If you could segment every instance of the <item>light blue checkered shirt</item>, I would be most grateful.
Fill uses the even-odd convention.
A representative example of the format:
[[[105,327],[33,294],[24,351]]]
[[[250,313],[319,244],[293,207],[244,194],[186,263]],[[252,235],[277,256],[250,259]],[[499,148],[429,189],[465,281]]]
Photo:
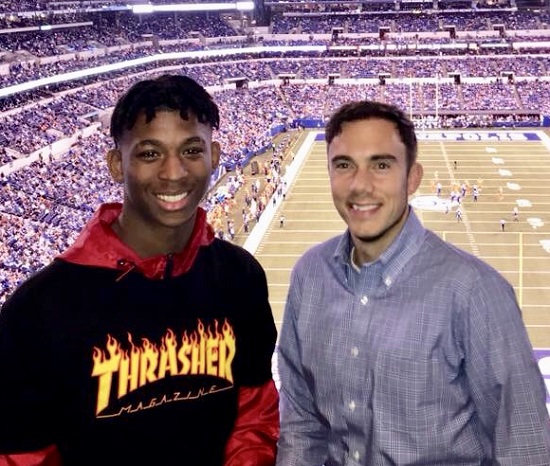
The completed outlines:
[[[278,349],[278,363],[281,380],[281,430],[277,466],[390,466],[477,466],[496,465],[519,466],[550,466],[550,426],[545,401],[545,389],[521,316],[513,288],[489,265],[441,240],[436,234],[424,229],[412,210],[399,236],[377,261],[362,266],[358,273],[350,264],[351,242],[347,233],[310,249],[298,262],[293,272]]]

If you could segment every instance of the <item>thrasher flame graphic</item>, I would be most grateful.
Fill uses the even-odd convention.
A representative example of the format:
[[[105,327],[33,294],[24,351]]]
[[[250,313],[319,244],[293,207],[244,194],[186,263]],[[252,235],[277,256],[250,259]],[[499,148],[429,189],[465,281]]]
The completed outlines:
[[[143,337],[141,345],[134,344],[132,335],[128,333],[129,350],[125,350],[119,341],[108,334],[105,350],[94,346],[92,377],[98,377],[98,386],[96,414],[98,414],[108,406],[113,383],[118,383],[116,395],[118,399],[143,386],[171,376],[190,375],[209,375],[221,378],[233,383],[232,364],[236,349],[235,335],[231,326],[225,321],[219,332],[217,322],[206,328],[199,319],[196,330],[188,334],[186,330],[178,340],[174,332],[168,329],[158,345]]]

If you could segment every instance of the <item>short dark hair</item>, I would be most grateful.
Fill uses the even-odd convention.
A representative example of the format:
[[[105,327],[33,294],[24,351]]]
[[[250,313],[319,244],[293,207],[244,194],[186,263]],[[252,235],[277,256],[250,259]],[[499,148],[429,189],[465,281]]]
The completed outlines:
[[[418,148],[417,139],[413,122],[396,106],[379,102],[366,100],[347,103],[338,108],[328,121],[325,128],[325,139],[328,146],[333,139],[340,134],[344,123],[375,118],[387,120],[394,123],[397,127],[400,137],[406,148],[407,152],[407,168],[410,169],[417,159]]]
[[[164,109],[179,111],[181,118],[188,120],[190,112],[195,115],[200,123],[207,124],[214,129],[218,129],[220,121],[219,108],[207,90],[193,79],[187,76],[166,74],[154,79],[148,79],[140,81],[131,86],[118,100],[111,117],[110,134],[117,146],[124,132],[131,129],[135,124],[139,115],[144,111],[147,124],[155,118],[157,110]]]

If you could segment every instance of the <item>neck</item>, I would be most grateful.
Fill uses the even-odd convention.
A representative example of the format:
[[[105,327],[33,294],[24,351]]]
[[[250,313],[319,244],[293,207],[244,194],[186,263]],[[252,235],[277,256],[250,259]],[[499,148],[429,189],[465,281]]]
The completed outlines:
[[[155,256],[181,252],[187,244],[192,234],[193,227],[184,229],[180,228],[160,228],[154,231],[138,226],[127,225],[122,215],[111,225],[114,231],[122,242],[132,249],[138,256],[144,259]],[[141,233],[145,230],[145,234]]]

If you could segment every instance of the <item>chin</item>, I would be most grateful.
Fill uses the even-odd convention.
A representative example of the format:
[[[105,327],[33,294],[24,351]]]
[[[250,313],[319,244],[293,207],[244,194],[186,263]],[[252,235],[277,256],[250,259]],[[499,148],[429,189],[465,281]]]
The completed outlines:
[[[352,221],[348,226],[351,233],[355,236],[359,238],[364,237],[368,238],[371,237],[375,237],[385,230],[375,225],[356,224],[354,225]]]
[[[365,232],[353,233],[352,231],[352,236],[359,240],[360,241],[366,243],[371,243],[376,241],[380,239],[383,235],[384,234],[376,233],[369,233]]]
[[[167,228],[178,228],[182,227],[190,222],[194,217],[189,215],[183,214],[179,214],[168,217],[164,216],[157,219],[158,223]]]
[[[376,241],[385,236],[388,232],[388,228],[368,228],[362,227],[354,228],[351,225],[350,229],[351,235],[363,242],[372,242]]]

